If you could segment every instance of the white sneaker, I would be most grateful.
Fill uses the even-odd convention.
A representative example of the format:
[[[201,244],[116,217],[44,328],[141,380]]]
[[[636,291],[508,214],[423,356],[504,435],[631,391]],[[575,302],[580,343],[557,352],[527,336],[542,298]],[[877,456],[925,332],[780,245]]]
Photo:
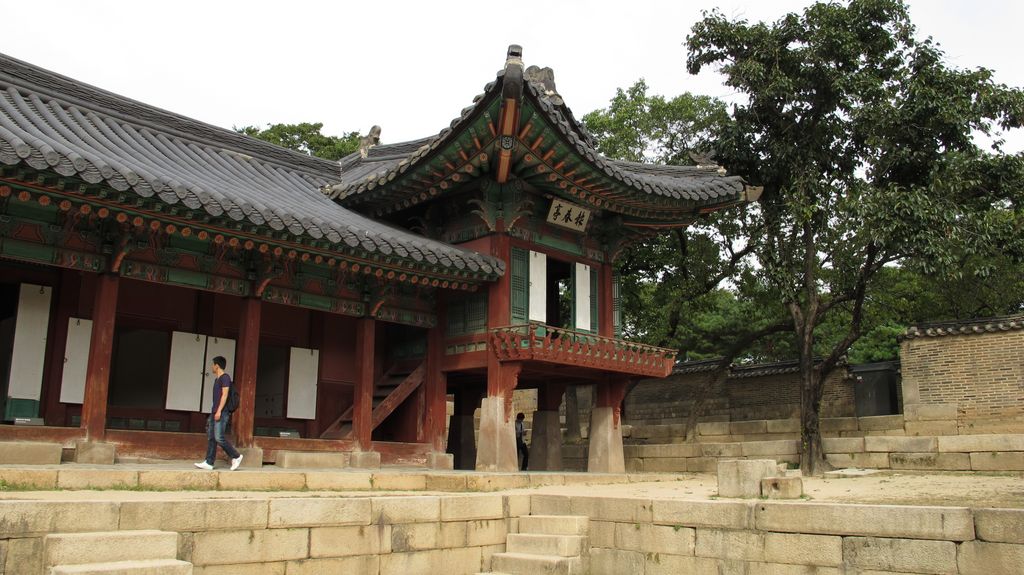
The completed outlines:
[[[197,467],[197,468],[205,470],[212,470],[215,468],[214,467],[205,461],[204,461],[193,464]]]
[[[233,471],[237,469],[241,464],[244,456],[240,453],[238,457],[231,460],[230,470]]]

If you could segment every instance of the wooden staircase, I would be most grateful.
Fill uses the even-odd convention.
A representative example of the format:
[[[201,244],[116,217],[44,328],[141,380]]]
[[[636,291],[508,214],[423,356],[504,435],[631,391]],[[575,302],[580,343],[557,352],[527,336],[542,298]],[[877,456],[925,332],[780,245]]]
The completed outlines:
[[[371,428],[375,429],[421,385],[425,378],[425,363],[421,363],[410,371],[408,365],[398,364],[387,371],[374,385],[372,420]],[[346,439],[352,437],[352,428],[354,408],[354,404],[344,412],[320,435],[320,439]]]

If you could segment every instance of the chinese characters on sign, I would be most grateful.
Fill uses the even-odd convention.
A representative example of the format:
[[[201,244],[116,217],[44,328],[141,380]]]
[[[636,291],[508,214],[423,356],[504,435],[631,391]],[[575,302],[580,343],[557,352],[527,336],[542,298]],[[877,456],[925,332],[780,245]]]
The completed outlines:
[[[585,231],[590,217],[590,210],[574,204],[557,199],[552,202],[547,218],[547,222],[579,232]]]

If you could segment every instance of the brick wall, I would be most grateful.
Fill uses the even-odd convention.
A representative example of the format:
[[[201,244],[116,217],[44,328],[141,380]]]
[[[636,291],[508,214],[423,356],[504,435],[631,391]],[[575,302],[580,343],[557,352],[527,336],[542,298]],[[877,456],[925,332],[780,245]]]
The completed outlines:
[[[1024,423],[1024,329],[1008,329],[981,333],[909,337],[901,343],[903,400],[907,407],[908,421],[915,420],[941,419],[936,414],[946,408],[950,417],[955,412],[956,423],[961,428],[977,423],[988,422],[1007,425]]]

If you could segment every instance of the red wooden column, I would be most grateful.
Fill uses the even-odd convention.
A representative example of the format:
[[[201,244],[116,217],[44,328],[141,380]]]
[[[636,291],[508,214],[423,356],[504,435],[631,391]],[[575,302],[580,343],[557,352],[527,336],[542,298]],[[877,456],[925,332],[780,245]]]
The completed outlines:
[[[357,373],[353,399],[353,436],[357,442],[358,448],[364,451],[370,451],[372,442],[372,420],[374,381],[374,374],[375,320],[371,318],[362,318],[357,321],[356,342]]]
[[[599,335],[606,337],[614,337],[613,296],[613,267],[611,263],[605,263],[600,266],[599,274],[598,299]]]
[[[260,338],[262,302],[260,298],[250,297],[243,300],[239,321],[239,333],[236,350],[234,381],[238,387],[240,403],[234,418],[233,425],[237,447],[248,448],[253,446],[253,440],[255,417],[255,396]],[[202,401],[210,401],[207,397]]]
[[[105,439],[105,431],[109,386],[110,368],[114,335],[120,275],[107,273],[99,276],[96,287],[92,317],[92,330],[82,411],[81,426],[86,432],[86,440],[101,442]]]
[[[426,363],[425,386],[424,441],[431,444],[432,452],[445,452],[445,431],[447,415],[446,410],[446,401],[447,389],[446,374],[440,370],[444,352],[444,343],[442,331],[443,315],[439,314],[437,325],[428,332]]]

